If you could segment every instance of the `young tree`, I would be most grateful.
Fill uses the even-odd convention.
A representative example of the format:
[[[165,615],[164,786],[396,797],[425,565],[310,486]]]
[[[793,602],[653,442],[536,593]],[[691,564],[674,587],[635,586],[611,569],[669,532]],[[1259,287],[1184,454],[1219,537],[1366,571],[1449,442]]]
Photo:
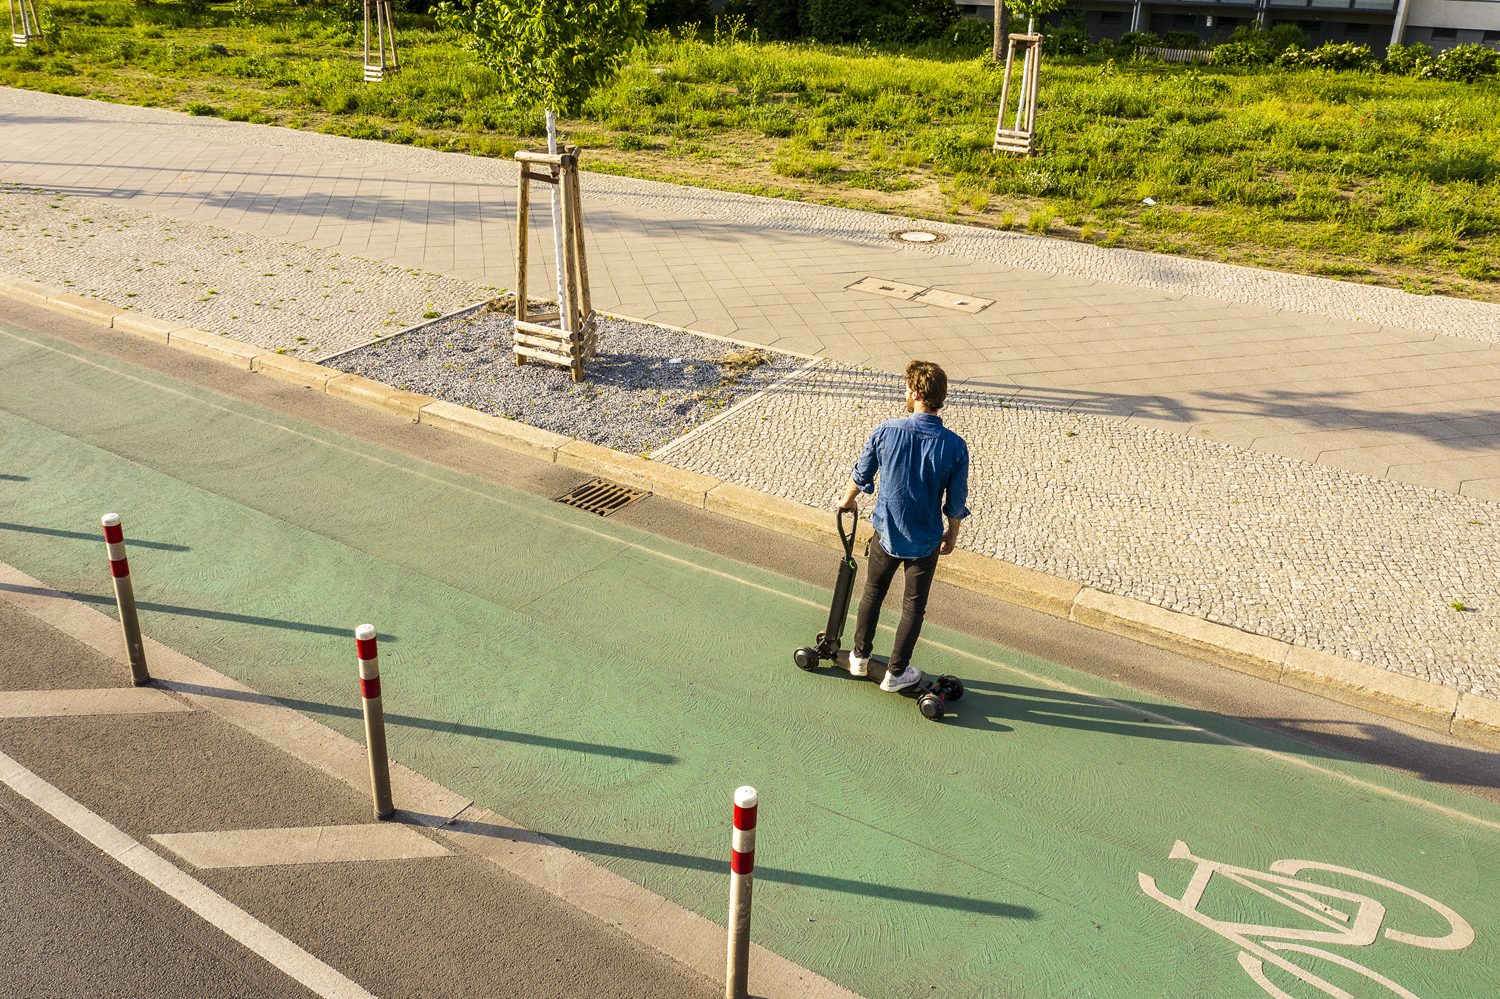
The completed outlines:
[[[1028,22],[1027,33],[1035,33],[1035,20],[1043,15],[1062,9],[1067,4],[1068,0],[1007,0],[1005,5],[1010,15],[1017,15],[1027,18]]]
[[[577,112],[591,92],[611,80],[637,40],[645,36],[645,0],[474,0],[467,9],[446,1],[435,8],[439,25],[459,31],[481,60],[500,76],[502,92],[513,104],[541,106],[564,113]]]

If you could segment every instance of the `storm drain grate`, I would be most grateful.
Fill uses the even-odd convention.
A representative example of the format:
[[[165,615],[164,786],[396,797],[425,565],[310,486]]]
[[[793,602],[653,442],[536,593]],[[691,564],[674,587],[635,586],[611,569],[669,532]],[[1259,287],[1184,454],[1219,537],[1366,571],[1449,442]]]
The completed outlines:
[[[601,479],[596,479],[578,487],[556,500],[561,503],[603,516],[607,516],[644,497],[650,495],[648,491],[638,490]]]

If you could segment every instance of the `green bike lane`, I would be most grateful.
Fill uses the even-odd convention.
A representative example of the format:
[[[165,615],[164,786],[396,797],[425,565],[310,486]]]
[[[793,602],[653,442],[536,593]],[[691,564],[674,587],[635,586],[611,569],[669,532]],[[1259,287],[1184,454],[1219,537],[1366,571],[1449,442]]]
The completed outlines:
[[[918,665],[963,677],[969,693],[940,724],[923,720],[911,700],[792,666],[790,653],[822,625],[828,592],[0,323],[0,560],[111,612],[97,517],[112,509],[123,516],[144,629],[154,637],[361,740],[351,629],[365,620],[378,626],[392,757],[708,918],[725,919],[729,794],[745,782],[761,790],[754,924],[756,941],[872,999],[923,994],[1041,997],[1477,996],[1495,994],[1500,807],[934,626],[925,631]]]

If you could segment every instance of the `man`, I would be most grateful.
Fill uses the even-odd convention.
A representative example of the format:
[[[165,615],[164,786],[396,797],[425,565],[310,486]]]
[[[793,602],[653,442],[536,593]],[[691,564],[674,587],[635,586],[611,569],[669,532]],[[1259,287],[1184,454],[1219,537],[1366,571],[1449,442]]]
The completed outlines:
[[[887,673],[880,686],[885,691],[899,691],[919,683],[922,674],[909,662],[921,629],[933,576],[940,556],[954,551],[961,523],[970,513],[966,506],[969,457],[966,442],[944,426],[938,414],[946,399],[948,378],[942,368],[932,362],[912,361],[906,368],[906,410],[912,416],[885,421],[872,432],[853,470],[846,494],[837,508],[857,512],[857,496],[874,490],[876,471],[880,473],[880,490],[871,519],[875,534],[870,543],[866,583],[858,611],[849,664],[851,675],[866,676],[882,604],[898,568],[904,568],[903,608]]]

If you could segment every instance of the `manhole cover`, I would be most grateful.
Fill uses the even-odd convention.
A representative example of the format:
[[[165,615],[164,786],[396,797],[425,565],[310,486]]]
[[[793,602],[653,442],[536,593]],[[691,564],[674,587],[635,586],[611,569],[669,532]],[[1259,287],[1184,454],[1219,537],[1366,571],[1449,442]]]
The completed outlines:
[[[600,515],[606,516],[649,494],[646,490],[637,490],[601,479],[595,479],[558,498],[558,502]]]
[[[929,244],[942,242],[948,239],[946,235],[925,230],[910,229],[912,230],[898,230],[890,233],[890,238],[906,243],[919,244]]]

